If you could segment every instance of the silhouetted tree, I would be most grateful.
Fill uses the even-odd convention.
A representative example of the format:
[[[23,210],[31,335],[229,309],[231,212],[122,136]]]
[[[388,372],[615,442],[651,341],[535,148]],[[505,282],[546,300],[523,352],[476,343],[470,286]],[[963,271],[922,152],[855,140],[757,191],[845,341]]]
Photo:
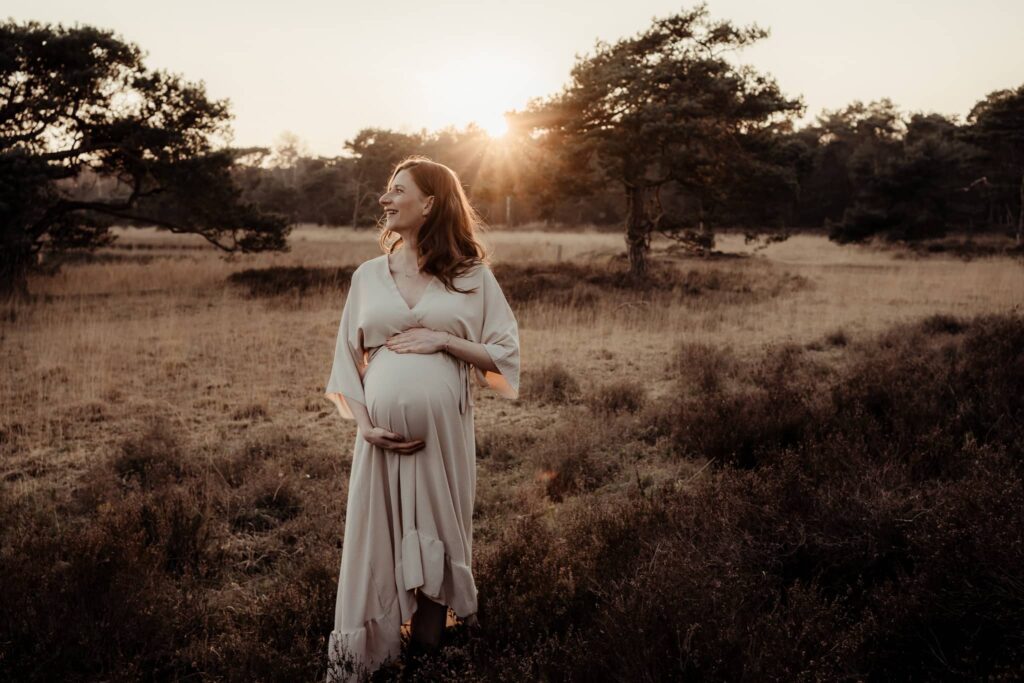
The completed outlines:
[[[1018,246],[1024,243],[1024,84],[1014,90],[1008,89],[993,92],[973,107],[967,118],[970,128],[967,138],[987,153],[992,176],[987,179],[993,187],[995,197],[1005,205],[1007,215],[1011,214],[1013,205],[1016,204],[1016,241]]]
[[[914,114],[906,124],[890,101],[886,99],[865,107],[858,102],[832,121],[843,119],[850,123],[848,131],[839,131],[830,144],[841,144],[844,138],[849,145],[848,170],[852,197],[839,222],[826,219],[831,239],[841,242],[859,241],[880,233],[891,239],[916,239],[940,237],[952,226],[958,226],[968,221],[970,206],[961,198],[970,190],[979,150],[962,140],[956,123],[938,114]]]
[[[287,228],[281,217],[266,215],[241,201],[230,172],[241,151],[228,149],[213,150],[211,140],[225,131],[229,115],[227,101],[208,101],[203,86],[182,81],[178,76],[145,69],[139,48],[116,37],[112,32],[86,26],[75,28],[9,21],[0,25],[0,247],[0,295],[27,295],[27,274],[39,265],[40,255],[76,247],[94,248],[112,241],[109,217],[156,225],[172,231],[199,234],[224,251],[252,251],[284,248]],[[87,199],[67,191],[85,167],[98,176],[117,178],[119,188],[110,199]]]
[[[801,190],[797,221],[800,225],[820,227],[843,221],[844,213],[853,203],[864,182],[871,177],[874,169],[900,147],[903,125],[898,109],[887,97],[867,105],[857,101],[840,110],[825,110],[816,117],[816,122],[798,132],[795,138],[809,151],[809,164],[803,166],[799,178]]]
[[[515,124],[543,132],[554,146],[562,151],[578,175],[593,170],[600,179],[617,183],[625,192],[628,210],[625,231],[632,274],[646,276],[646,258],[653,230],[688,239],[685,225],[663,208],[660,191],[671,182],[690,194],[711,201],[723,199],[730,168],[742,163],[752,167],[751,156],[756,146],[741,141],[747,135],[763,136],[786,129],[788,116],[803,111],[803,102],[784,98],[774,81],[745,66],[736,68],[721,56],[724,51],[742,48],[769,34],[759,27],[737,28],[727,21],[710,22],[705,2],[691,10],[654,21],[649,30],[611,45],[599,40],[594,55],[577,60],[568,86],[547,100],[534,102],[514,119]],[[771,164],[771,154],[760,163]]]

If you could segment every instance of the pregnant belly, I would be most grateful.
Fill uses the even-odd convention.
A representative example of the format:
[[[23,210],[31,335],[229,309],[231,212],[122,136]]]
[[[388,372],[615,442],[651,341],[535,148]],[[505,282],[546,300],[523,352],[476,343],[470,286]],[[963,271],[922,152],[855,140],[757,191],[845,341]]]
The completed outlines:
[[[458,365],[455,358],[443,352],[428,354],[394,352],[382,346],[373,355],[363,379],[368,411],[373,424],[399,433],[408,438],[423,438],[436,431],[435,421],[458,415],[460,390]]]

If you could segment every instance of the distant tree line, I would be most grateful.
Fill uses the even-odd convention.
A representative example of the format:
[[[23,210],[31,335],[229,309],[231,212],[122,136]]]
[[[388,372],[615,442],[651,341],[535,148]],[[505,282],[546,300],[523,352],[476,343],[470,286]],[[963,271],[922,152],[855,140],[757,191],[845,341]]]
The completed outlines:
[[[940,236],[950,229],[977,232],[992,230],[1017,232],[1021,224],[1021,192],[1024,175],[1024,88],[994,92],[975,106],[964,124],[938,113],[903,116],[888,98],[867,105],[856,102],[839,111],[824,111],[814,123],[797,130],[779,130],[764,153],[786,172],[773,182],[754,177],[750,168],[703,195],[672,187],[663,193],[662,204],[671,204],[678,223],[716,227],[826,228],[836,240],[856,240],[882,232],[891,237],[911,239]],[[450,165],[460,174],[477,208],[494,225],[526,223],[621,225],[626,216],[626,202],[609,182],[591,183],[588,173],[575,173],[557,151],[526,135],[498,141],[472,125],[464,129],[411,133],[366,127],[344,145],[346,154],[333,157],[309,155],[295,135],[284,135],[275,147],[252,149],[232,170],[246,200],[263,209],[284,215],[291,223],[372,227],[381,213],[377,202],[394,162],[416,152]],[[80,176],[78,186],[82,192],[114,192],[118,184],[87,172]],[[1015,112],[1018,129],[1004,121]]]
[[[994,92],[977,104],[964,124],[938,113],[903,116],[888,98],[865,105],[858,101],[839,111],[826,111],[805,128],[776,132],[772,150],[779,166],[790,171],[792,182],[780,184],[787,193],[770,192],[780,187],[754,184],[752,178],[740,176],[718,189],[718,198],[694,196],[688,202],[676,197],[682,221],[714,226],[769,226],[803,228],[830,228],[837,239],[854,239],[883,231],[906,238],[935,236],[950,228],[972,231],[1017,229],[1020,222],[1020,194],[1024,160],[1024,141],[1012,145],[1013,135],[1024,138],[1024,123],[1015,131],[999,119],[1013,111],[1024,122],[1024,88]],[[575,175],[558,160],[556,150],[548,150],[531,138],[495,142],[481,129],[472,127],[410,134],[368,127],[346,144],[347,156],[330,157],[282,154],[295,140],[253,154],[235,168],[247,196],[264,208],[282,212],[294,221],[332,225],[373,226],[380,212],[376,203],[395,159],[421,152],[453,167],[461,176],[479,209],[495,224],[535,222],[617,225],[624,220],[625,200],[611,195],[610,183],[586,186],[586,174]]]
[[[858,102],[839,112],[827,112],[814,124],[789,136],[800,151],[798,169],[800,196],[793,204],[792,224],[798,226],[825,226],[836,241],[856,241],[881,232],[895,239],[916,239],[941,236],[951,229],[973,232],[989,230],[1013,231],[1020,244],[1024,230],[1024,84],[1015,90],[994,91],[974,106],[963,124],[937,113],[914,113],[908,119],[901,116],[888,99],[865,106]]]

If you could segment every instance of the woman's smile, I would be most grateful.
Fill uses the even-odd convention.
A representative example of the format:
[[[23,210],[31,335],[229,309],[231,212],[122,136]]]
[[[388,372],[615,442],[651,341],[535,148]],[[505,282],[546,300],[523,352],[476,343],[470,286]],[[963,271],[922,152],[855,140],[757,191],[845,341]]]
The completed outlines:
[[[426,196],[416,185],[410,173],[406,170],[402,170],[397,174],[388,190],[379,198],[379,202],[385,212],[385,222],[389,229],[396,231],[402,231],[408,229],[415,230],[424,222],[432,204],[432,197]]]

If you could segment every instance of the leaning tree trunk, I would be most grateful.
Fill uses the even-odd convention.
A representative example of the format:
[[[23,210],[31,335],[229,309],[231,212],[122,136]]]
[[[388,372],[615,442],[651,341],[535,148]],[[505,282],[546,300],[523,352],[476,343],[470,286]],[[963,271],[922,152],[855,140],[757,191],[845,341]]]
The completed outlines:
[[[1016,236],[1016,244],[1019,248],[1024,242],[1024,173],[1022,173],[1020,189],[1020,206],[1018,214],[1018,220]]]
[[[627,210],[626,241],[630,266],[630,275],[638,279],[645,279],[648,273],[647,262],[650,240],[650,220],[646,213],[645,196],[645,188],[636,185],[627,188]]]
[[[28,275],[35,262],[35,252],[31,249],[27,249],[7,243],[0,255],[0,302],[9,302],[16,299],[23,301],[29,299],[28,284]]]

